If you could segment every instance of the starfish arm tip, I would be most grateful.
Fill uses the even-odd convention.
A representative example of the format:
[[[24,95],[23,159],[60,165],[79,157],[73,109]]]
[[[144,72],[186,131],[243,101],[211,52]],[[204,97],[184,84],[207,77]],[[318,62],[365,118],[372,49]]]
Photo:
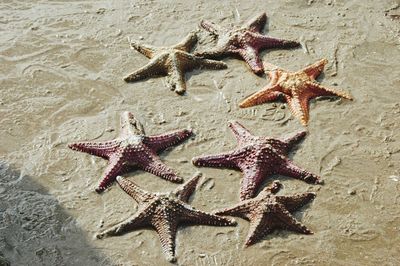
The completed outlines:
[[[104,238],[104,234],[102,233],[99,233],[95,234],[95,237],[98,239],[103,239]]]
[[[95,187],[95,192],[99,194],[103,192],[106,188],[101,186],[100,186],[96,188]]]
[[[229,219],[228,222],[229,220],[228,225],[231,226],[236,226],[237,225],[237,221],[234,219]]]
[[[166,260],[169,262],[173,263],[177,261],[177,259],[174,255],[170,254],[166,254],[165,257],[166,255]]]
[[[193,165],[197,166],[201,166],[200,159],[199,157],[193,157],[191,161]]]

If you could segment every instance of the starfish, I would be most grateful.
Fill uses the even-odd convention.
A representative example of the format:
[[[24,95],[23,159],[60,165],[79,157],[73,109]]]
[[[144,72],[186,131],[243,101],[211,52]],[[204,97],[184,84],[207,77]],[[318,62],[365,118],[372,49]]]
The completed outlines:
[[[189,53],[192,48],[197,42],[197,37],[195,33],[190,33],[182,42],[170,47],[156,47],[142,44],[132,41],[130,43],[131,47],[151,59],[148,64],[124,78],[125,82],[132,82],[142,80],[150,77],[163,75],[168,77],[166,79],[167,86],[179,94],[183,94],[186,90],[185,77],[185,72],[198,68],[217,69],[223,69],[228,68],[226,64],[222,62],[202,58]]]
[[[248,97],[240,103],[239,107],[244,108],[276,100],[282,97],[285,99],[288,104],[290,110],[295,117],[299,119],[303,125],[307,125],[309,118],[309,100],[321,96],[337,96],[352,100],[350,94],[339,89],[330,88],[323,86],[316,82],[315,78],[318,77],[323,70],[328,61],[323,59],[311,65],[310,65],[299,71],[295,72],[289,72],[285,70],[277,68],[268,73],[270,80],[269,84],[264,88]]]
[[[122,235],[126,232],[139,228],[150,226],[154,228],[159,236],[163,252],[167,260],[172,262],[176,261],[175,252],[175,240],[177,231],[177,227],[181,224],[197,224],[219,226],[225,226],[236,225],[235,221],[209,213],[197,210],[188,204],[188,200],[194,191],[198,182],[200,175],[196,175],[184,184],[172,192],[164,194],[157,194],[148,192],[142,189],[132,182],[120,176],[117,177],[117,181],[121,188],[135,200],[139,203],[139,209],[136,214],[124,221],[98,234],[96,237],[100,239],[106,236]]]
[[[245,200],[254,197],[263,180],[272,175],[277,174],[293,177],[304,181],[308,183],[313,183],[317,184],[322,183],[319,177],[297,166],[287,158],[288,153],[306,134],[305,130],[285,139],[279,139],[267,137],[259,137],[253,135],[239,123],[234,121],[228,124],[238,142],[238,147],[233,151],[216,155],[212,155],[201,157],[196,157],[192,159],[193,164],[197,166],[222,167],[234,169],[242,171],[244,176],[241,184],[240,199]]]
[[[224,209],[216,212],[215,213],[219,215],[228,215],[242,218],[250,221],[250,225],[249,230],[245,244],[246,247],[257,242],[270,233],[275,229],[285,229],[305,234],[314,234],[307,227],[303,225],[294,218],[291,213],[300,208],[315,198],[315,193],[304,193],[291,196],[275,196],[282,186],[280,182],[274,181],[271,185],[265,188],[259,193],[257,197],[243,201],[231,208]]]
[[[192,131],[187,129],[183,130],[179,130],[163,134],[150,136],[146,136],[143,128],[139,121],[129,112],[123,112],[121,115],[121,133],[116,139],[108,141],[96,142],[80,142],[69,144],[69,148],[107,159],[109,162],[104,172],[104,176],[95,192],[102,192],[114,182],[117,176],[128,172],[134,168],[138,168],[170,181],[178,183],[183,181],[182,177],[177,176],[175,172],[163,163],[156,154],[172,146],[182,142],[192,135]]]
[[[226,29],[211,22],[205,20],[201,21],[201,27],[219,38],[216,47],[208,51],[198,52],[194,54],[209,58],[217,58],[228,55],[235,55],[244,59],[254,73],[261,74],[264,72],[264,68],[259,56],[259,52],[264,49],[271,48],[288,48],[297,47],[301,44],[297,42],[274,38],[266,36],[260,33],[266,23],[267,18],[266,13],[263,13],[251,20],[243,27],[235,27],[232,29]]]

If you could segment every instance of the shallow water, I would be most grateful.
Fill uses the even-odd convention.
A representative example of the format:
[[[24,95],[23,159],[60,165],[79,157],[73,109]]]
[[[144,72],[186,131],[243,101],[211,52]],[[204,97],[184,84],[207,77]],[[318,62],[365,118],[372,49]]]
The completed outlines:
[[[399,49],[400,21],[384,14],[399,14],[399,1],[224,1],[135,1],[58,1],[3,1],[0,5],[0,159],[45,191],[53,204],[74,221],[81,235],[80,248],[71,252],[60,252],[56,255],[59,264],[75,265],[74,258],[94,249],[98,258],[107,258],[115,265],[166,264],[155,231],[140,230],[117,237],[97,240],[93,237],[95,233],[135,213],[137,205],[115,185],[101,196],[94,192],[107,161],[69,150],[66,143],[81,140],[104,140],[113,138],[119,133],[119,112],[127,110],[133,112],[143,124],[148,135],[181,128],[193,127],[196,137],[161,155],[162,159],[187,179],[199,170],[204,174],[204,183],[192,199],[192,204],[197,208],[209,211],[232,205],[238,201],[241,173],[229,170],[202,168],[197,169],[189,162],[194,155],[219,153],[235,147],[235,141],[227,126],[228,120],[238,120],[255,134],[274,136],[288,135],[303,128],[283,103],[261,105],[241,110],[237,105],[244,97],[266,85],[268,81],[251,73],[243,61],[232,59],[224,59],[229,69],[216,71],[198,70],[187,74],[187,95],[179,96],[165,88],[163,77],[131,84],[125,83],[122,78],[147,62],[147,58],[129,48],[127,37],[158,46],[175,44],[198,25],[202,18],[227,26],[231,23],[238,25],[262,11],[266,11],[269,18],[265,31],[272,36],[302,41],[302,49],[275,50],[262,53],[263,60],[294,71],[325,57],[330,61],[319,81],[325,85],[336,86],[351,93],[355,100],[329,99],[312,100],[310,111],[309,134],[292,156],[295,163],[322,176],[325,181],[324,186],[313,186],[290,178],[280,177],[285,186],[281,193],[288,194],[315,191],[318,198],[295,215],[315,233],[309,236],[279,230],[257,244],[244,250],[243,245],[248,229],[248,222],[238,219],[238,227],[217,227],[195,226],[180,228],[177,238],[178,265],[316,265],[373,264],[398,265],[400,248],[400,82]],[[39,249],[44,241],[24,243],[24,236],[31,235],[39,239],[41,227],[21,227],[21,234],[11,234],[13,222],[4,218],[8,212],[17,212],[20,204],[36,207],[38,202],[30,199],[29,186],[13,191],[23,180],[9,181],[1,174],[0,191],[5,200],[15,205],[0,208],[0,250],[6,259],[17,265],[29,261],[40,263],[36,253],[22,251]],[[145,172],[137,171],[125,175],[150,191],[169,191],[177,186]],[[211,47],[214,41],[202,31],[198,47]],[[55,236],[50,235],[45,239],[59,249],[66,249]],[[53,212],[49,212],[49,223],[66,220]],[[62,231],[60,235],[69,236],[70,231]],[[43,261],[43,265],[52,265],[52,261]],[[12,237],[14,245],[7,247]],[[33,218],[40,220],[41,212]]]

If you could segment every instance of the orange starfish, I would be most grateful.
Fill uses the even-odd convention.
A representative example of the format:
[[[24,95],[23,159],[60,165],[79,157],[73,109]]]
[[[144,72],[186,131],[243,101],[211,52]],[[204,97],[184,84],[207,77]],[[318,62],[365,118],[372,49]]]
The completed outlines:
[[[328,61],[323,59],[311,65],[310,65],[299,71],[295,72],[290,72],[276,67],[268,73],[271,82],[263,89],[249,96],[239,104],[240,108],[244,108],[276,100],[283,96],[288,104],[289,108],[293,115],[299,119],[303,125],[307,125],[309,118],[309,100],[321,96],[337,96],[352,100],[350,94],[339,89],[328,88],[316,82],[315,78],[318,77],[323,70]]]

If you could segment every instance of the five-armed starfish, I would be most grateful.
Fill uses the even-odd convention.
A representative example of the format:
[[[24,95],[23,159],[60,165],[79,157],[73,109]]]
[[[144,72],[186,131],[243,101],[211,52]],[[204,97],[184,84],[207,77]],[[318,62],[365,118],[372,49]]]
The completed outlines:
[[[150,226],[154,228],[159,236],[163,251],[168,261],[175,261],[175,241],[178,224],[196,224],[222,226],[236,225],[235,221],[212,214],[201,211],[195,209],[187,203],[191,195],[194,191],[200,176],[201,175],[197,175],[181,186],[174,191],[169,193],[161,194],[150,193],[142,189],[132,182],[119,176],[117,177],[117,181],[121,188],[135,200],[139,203],[139,209],[136,214],[124,221],[103,232],[98,234],[96,238],[102,238],[106,236],[122,235],[126,232],[139,228]]]
[[[180,130],[164,134],[150,136],[146,136],[142,126],[138,120],[129,112],[123,112],[121,116],[121,132],[118,138],[109,141],[97,142],[80,142],[69,144],[70,149],[88,153],[106,159],[110,162],[105,170],[103,179],[96,190],[98,192],[102,192],[114,182],[117,176],[125,173],[134,168],[138,168],[163,178],[170,181],[180,183],[183,179],[177,176],[175,172],[163,163],[156,154],[167,148],[182,142],[192,135],[192,130]]]
[[[218,41],[216,47],[208,51],[198,52],[194,54],[209,58],[217,58],[228,55],[237,55],[245,60],[254,73],[261,74],[264,72],[264,68],[259,56],[259,51],[269,48],[289,48],[296,47],[300,45],[298,42],[279,39],[265,36],[260,33],[266,23],[267,17],[264,12],[257,17],[251,20],[243,27],[236,27],[233,29],[226,29],[211,22],[203,20],[200,25],[206,30],[218,37]]]
[[[215,212],[217,215],[228,215],[242,218],[250,221],[250,226],[245,245],[246,247],[255,243],[270,233],[275,229],[285,229],[305,234],[313,234],[310,230],[295,219],[291,214],[293,212],[300,208],[315,198],[315,193],[306,193],[289,196],[277,196],[275,195],[280,189],[282,185],[279,181],[275,181],[269,186],[262,190],[256,198],[245,200],[236,205],[236,206]]]
[[[155,76],[161,76],[159,75],[167,76],[166,80],[167,86],[179,94],[183,94],[186,90],[185,77],[185,72],[198,68],[219,69],[224,69],[228,66],[225,63],[217,61],[202,58],[189,53],[190,51],[197,41],[197,36],[193,33],[191,33],[180,43],[171,47],[155,47],[138,43],[131,40],[131,47],[135,49],[146,56],[151,59],[148,64],[124,78],[125,82],[132,82]]]
[[[277,174],[293,177],[307,182],[317,184],[322,182],[318,176],[300,168],[287,158],[288,152],[306,135],[305,131],[298,133],[291,137],[284,139],[278,139],[274,138],[253,136],[247,129],[237,122],[230,122],[229,126],[233,132],[238,142],[238,147],[234,150],[230,152],[217,155],[213,155],[201,157],[197,157],[192,159],[193,164],[197,166],[223,167],[241,170],[244,175],[242,181],[240,195],[241,200],[249,199],[255,196],[258,188],[261,184],[263,180],[272,175]]]
[[[270,80],[269,84],[261,90],[251,95],[241,102],[239,106],[243,108],[252,106],[276,100],[281,97],[282,97],[286,100],[293,115],[300,120],[303,125],[307,125],[309,118],[309,100],[319,96],[338,96],[352,100],[352,98],[348,93],[338,89],[328,88],[317,83],[315,78],[319,76],[327,62],[326,58],[319,61],[297,72],[289,72],[285,70],[277,68],[268,73]]]

